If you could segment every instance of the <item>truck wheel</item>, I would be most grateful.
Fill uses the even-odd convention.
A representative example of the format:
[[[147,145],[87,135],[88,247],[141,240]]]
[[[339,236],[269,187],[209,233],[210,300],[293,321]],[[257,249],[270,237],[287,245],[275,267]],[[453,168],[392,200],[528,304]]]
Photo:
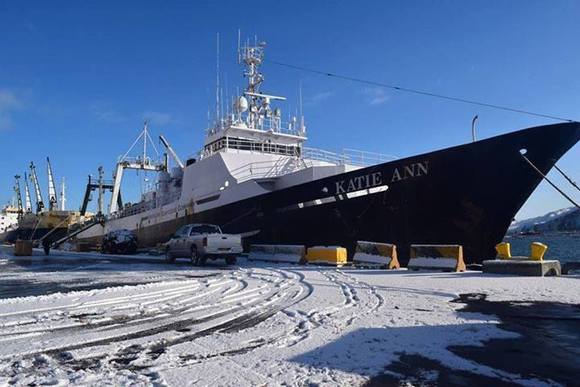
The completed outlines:
[[[236,264],[236,256],[228,256],[224,259],[226,260],[226,264],[228,265],[232,265]]]
[[[170,248],[166,248],[165,253],[165,258],[166,262],[170,263],[174,263],[175,261],[175,257],[173,257],[172,252],[171,254]]]
[[[191,262],[194,266],[198,266],[200,263],[200,259],[198,254],[197,249],[194,245],[191,250]]]

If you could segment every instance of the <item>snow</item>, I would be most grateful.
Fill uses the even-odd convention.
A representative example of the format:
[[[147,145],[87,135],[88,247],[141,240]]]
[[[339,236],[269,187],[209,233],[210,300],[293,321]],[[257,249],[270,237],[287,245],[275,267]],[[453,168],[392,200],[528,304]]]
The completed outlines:
[[[354,262],[369,263],[388,265],[391,261],[391,257],[387,257],[378,255],[370,254],[362,252],[356,252],[353,258]]]
[[[421,257],[417,257],[411,259],[408,264],[408,268],[447,268],[452,269],[457,267],[457,259],[451,258],[441,258]]]
[[[550,212],[544,215],[532,218],[521,220],[517,220],[512,222],[509,227],[509,232],[516,232],[521,230],[525,228],[529,228],[535,225],[540,225],[566,215],[572,211],[576,210],[576,207],[569,207],[558,210]]]
[[[206,267],[192,267],[186,260],[167,265],[161,257],[142,256],[118,257],[87,253],[51,252],[52,256],[14,257],[4,248],[1,255],[0,290],[0,384],[165,385],[359,385],[378,374],[403,351],[421,354],[451,367],[529,385],[537,384],[538,380],[529,380],[461,358],[446,350],[449,345],[479,345],[490,338],[514,337],[514,333],[499,329],[496,317],[458,311],[463,305],[449,302],[462,293],[486,293],[491,300],[554,300],[579,304],[578,278],[537,278],[488,275],[473,272],[459,273],[428,273],[293,265],[239,260],[239,266],[225,266],[217,260]]]
[[[252,260],[263,261],[275,262],[298,263],[302,260],[302,256],[299,254],[283,254],[285,253],[268,254],[255,252],[250,254],[249,258]]]

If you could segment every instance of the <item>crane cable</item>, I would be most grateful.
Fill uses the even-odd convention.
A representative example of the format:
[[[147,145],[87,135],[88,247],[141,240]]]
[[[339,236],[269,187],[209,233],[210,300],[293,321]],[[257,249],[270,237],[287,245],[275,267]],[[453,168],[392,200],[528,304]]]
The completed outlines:
[[[526,110],[473,100],[434,93],[421,90],[408,88],[390,84],[359,78],[327,72],[296,65],[265,59],[264,61],[280,66],[293,69],[316,74],[350,81],[379,87],[415,94],[442,99],[500,110],[523,114],[538,117],[546,118],[557,121],[570,122],[579,122],[573,119],[560,117],[554,115],[538,113]]]
[[[565,198],[575,206],[580,209],[580,205],[577,203],[559,188],[543,173],[523,154],[521,154],[521,155],[528,164],[544,179],[555,189]]]

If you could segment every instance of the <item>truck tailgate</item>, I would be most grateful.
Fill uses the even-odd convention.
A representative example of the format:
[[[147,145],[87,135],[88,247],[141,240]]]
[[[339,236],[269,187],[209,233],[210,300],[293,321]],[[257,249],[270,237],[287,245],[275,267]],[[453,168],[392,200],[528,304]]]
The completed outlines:
[[[207,235],[207,244],[205,247],[206,253],[214,254],[218,254],[223,253],[223,254],[234,253],[236,254],[242,252],[241,238],[239,235],[217,234],[212,235]]]

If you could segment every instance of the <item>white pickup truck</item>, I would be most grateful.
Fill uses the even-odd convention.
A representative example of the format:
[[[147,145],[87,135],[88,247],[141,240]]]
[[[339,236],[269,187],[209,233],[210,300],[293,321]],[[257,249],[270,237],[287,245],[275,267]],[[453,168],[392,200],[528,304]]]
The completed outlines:
[[[189,257],[194,265],[204,265],[208,259],[212,259],[225,258],[227,264],[234,264],[236,261],[236,256],[242,252],[242,247],[240,235],[223,234],[221,230],[218,226],[210,224],[190,224],[181,227],[174,233],[172,237],[165,245],[165,257],[168,262],[174,262],[177,257]]]

